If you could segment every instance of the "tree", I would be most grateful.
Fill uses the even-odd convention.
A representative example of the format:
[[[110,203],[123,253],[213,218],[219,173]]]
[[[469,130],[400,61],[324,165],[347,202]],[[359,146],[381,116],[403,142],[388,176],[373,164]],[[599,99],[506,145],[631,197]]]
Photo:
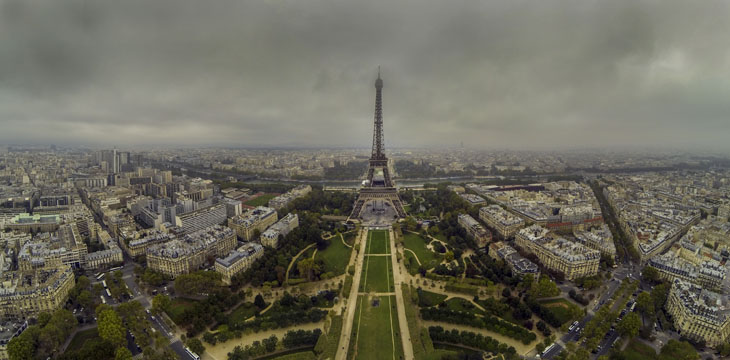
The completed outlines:
[[[90,308],[93,304],[94,301],[91,292],[88,290],[82,290],[77,297],[77,302],[84,308]]]
[[[450,262],[454,260],[454,252],[450,251],[447,251],[445,254],[445,260],[448,262]]]
[[[669,287],[665,282],[661,284],[657,285],[652,289],[650,294],[654,304],[655,313],[661,310],[666,302],[668,297]]]
[[[689,343],[685,341],[679,341],[671,339],[661,348],[659,359],[662,360],[694,360],[701,359],[695,348]]]
[[[260,309],[264,309],[266,306],[266,304],[261,294],[257,294],[256,298],[255,296],[254,305],[256,306]]]
[[[635,337],[638,333],[641,327],[641,320],[638,315],[634,312],[629,312],[617,325],[617,330],[622,337],[629,339]]]
[[[168,310],[171,304],[171,300],[168,295],[162,294],[157,294],[152,300],[152,305],[153,311],[157,312],[155,313],[160,313]]]
[[[132,354],[127,348],[122,346],[117,348],[115,354],[115,360],[130,360],[133,358]]]
[[[655,307],[654,302],[649,292],[641,292],[637,297],[636,305],[639,310],[645,315],[650,317],[655,314]]]
[[[8,355],[11,360],[32,360],[35,348],[34,342],[30,336],[22,336],[26,334],[24,333],[19,336],[12,338],[7,345],[7,349]]]
[[[651,266],[646,266],[642,271],[642,276],[645,281],[648,281],[654,283],[658,282],[660,280],[659,275],[659,273],[657,269]]]
[[[535,298],[551,297],[556,296],[560,294],[560,290],[554,282],[550,278],[546,276],[542,276],[537,284],[533,285],[533,287],[531,291],[531,295]]]
[[[195,353],[199,355],[203,354],[204,350],[205,352],[205,348],[204,346],[200,340],[196,338],[191,338],[186,341],[187,348],[188,347],[189,348]]]
[[[123,346],[125,338],[124,330],[121,319],[117,313],[112,308],[107,310],[103,310],[99,315],[98,320],[98,333],[101,338],[108,341],[116,347]]]

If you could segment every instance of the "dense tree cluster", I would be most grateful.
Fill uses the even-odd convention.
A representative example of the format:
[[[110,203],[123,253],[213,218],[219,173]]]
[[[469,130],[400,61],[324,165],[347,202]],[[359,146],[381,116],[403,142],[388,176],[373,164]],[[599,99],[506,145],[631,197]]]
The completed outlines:
[[[166,280],[170,279],[163,274],[147,268],[137,267],[135,268],[135,274],[139,276],[139,278],[142,282],[151,286],[161,286]]]
[[[314,185],[311,192],[305,196],[294,200],[284,211],[289,212],[295,211],[299,213],[306,211],[315,213],[321,215],[342,215],[347,216],[352,210],[355,200],[356,194],[336,191],[323,191],[322,186]]]
[[[458,330],[453,329],[449,331],[444,330],[441,326],[431,326],[429,329],[429,334],[432,340],[432,341],[452,344],[463,345],[473,348],[475,348],[494,353],[500,353],[505,355],[505,357],[509,359],[517,357],[515,348],[506,344],[500,342],[488,336],[485,336],[471,332],[463,331],[459,332]]]
[[[7,346],[8,357],[12,360],[18,360],[43,359],[51,357],[57,353],[63,343],[76,327],[78,323],[72,313],[64,309],[58,309],[53,314],[45,313],[39,313],[37,324],[30,326],[18,336],[10,340]]]
[[[175,290],[179,295],[198,296],[210,293],[222,287],[221,274],[215,271],[205,271],[201,270],[193,273],[179,275],[175,280]]]
[[[292,258],[304,248],[310,244],[321,241],[321,231],[319,224],[318,216],[309,212],[299,213],[300,221],[300,226],[289,233],[280,244],[280,248],[275,251],[265,251],[263,256],[253,263],[248,270],[233,277],[232,282],[232,286],[235,290],[248,283],[258,287],[266,283],[272,284],[278,286],[284,282],[286,274],[286,270]]]
[[[181,314],[173,320],[181,327],[187,328],[188,337],[192,337],[198,334],[215,321],[221,322],[225,322],[226,318],[224,312],[236,305],[242,300],[242,295],[238,293],[233,293],[226,288],[221,288],[212,292],[202,300],[193,302],[191,307],[185,308]]]
[[[286,292],[265,314],[257,315],[251,320],[243,322],[235,320],[229,317],[220,322],[226,325],[219,326],[215,334],[207,333],[203,334],[203,340],[211,344],[219,342],[224,342],[232,338],[240,338],[246,330],[261,331],[291,326],[306,323],[322,321],[328,312],[315,307],[332,300],[336,294],[330,291],[314,296],[299,295],[299,297],[295,297]],[[262,309],[266,305],[263,301],[263,297],[258,300],[259,296],[257,296],[256,306]]]
[[[529,344],[536,339],[536,335],[521,326],[510,323],[493,316],[489,316],[479,317],[471,313],[450,310],[437,308],[423,308],[421,311],[421,317],[425,320],[438,321],[443,322],[470,326],[490,330],[505,336],[519,340],[525,344]]]

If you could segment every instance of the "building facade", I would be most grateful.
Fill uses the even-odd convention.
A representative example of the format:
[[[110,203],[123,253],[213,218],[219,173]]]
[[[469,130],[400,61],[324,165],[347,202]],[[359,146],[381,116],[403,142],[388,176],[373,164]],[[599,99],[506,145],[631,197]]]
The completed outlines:
[[[468,235],[475,240],[478,248],[485,248],[492,238],[491,232],[485,228],[481,224],[468,214],[458,214],[458,223],[461,227],[465,229]]]
[[[597,275],[600,261],[600,255],[599,251],[589,248],[581,244],[572,242],[552,234],[546,229],[538,225],[533,225],[519,231],[516,236],[515,241],[518,246],[527,251],[536,255],[542,265],[549,269],[563,273],[566,279],[571,280],[583,277],[587,277]]]
[[[257,230],[262,233],[271,225],[275,223],[278,219],[278,215],[275,209],[272,208],[259,206],[254,209],[249,209],[238,216],[228,219],[228,226],[235,231],[238,237],[244,241],[249,241],[253,240],[255,231]]]
[[[502,242],[490,243],[488,253],[492,259],[504,261],[512,270],[516,274],[521,277],[523,277],[528,274],[533,275],[534,279],[538,279],[540,274],[540,270],[538,266],[529,260],[523,257],[512,247]]]
[[[231,283],[231,279],[237,274],[247,270],[255,261],[263,256],[264,252],[263,246],[257,243],[250,242],[245,244],[233,251],[224,258],[218,258],[214,264],[215,270],[222,275],[222,281],[229,286]]]
[[[525,221],[521,218],[509,212],[498,205],[490,205],[492,206],[482,207],[479,211],[479,218],[489,226],[496,230],[499,236],[504,240],[511,238],[519,229],[525,225]]]
[[[61,264],[57,261],[43,267],[30,270],[24,270],[5,272],[0,276],[2,280],[0,284],[0,318],[17,321],[35,317],[41,312],[52,312],[64,305],[70,291],[75,285],[74,274],[70,266]]]
[[[261,244],[267,247],[276,248],[279,246],[279,236],[286,236],[290,232],[299,226],[298,215],[296,214],[290,213],[262,233],[261,238]]]
[[[666,305],[666,309],[671,316],[677,330],[682,336],[699,341],[705,341],[708,346],[714,347],[721,344],[727,343],[730,338],[730,301],[727,296],[704,289],[694,284],[678,279],[674,279],[672,285]]]
[[[198,270],[210,258],[221,257],[225,256],[235,248],[237,243],[236,235],[232,229],[218,225],[209,227],[181,237],[177,237],[167,242],[151,246],[146,251],[148,268],[173,277]]]

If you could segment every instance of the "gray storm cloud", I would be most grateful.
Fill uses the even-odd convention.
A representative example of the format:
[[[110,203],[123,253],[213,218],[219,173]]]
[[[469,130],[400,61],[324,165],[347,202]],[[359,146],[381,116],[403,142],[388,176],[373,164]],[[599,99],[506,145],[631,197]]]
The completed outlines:
[[[625,145],[730,149],[730,15],[729,1],[470,1],[337,1],[333,0],[229,1],[154,0],[86,1],[0,0],[0,143],[219,145],[230,146],[368,146],[372,129],[375,71],[379,64],[383,68],[386,144],[399,146],[452,145],[462,142],[473,147],[508,148]]]

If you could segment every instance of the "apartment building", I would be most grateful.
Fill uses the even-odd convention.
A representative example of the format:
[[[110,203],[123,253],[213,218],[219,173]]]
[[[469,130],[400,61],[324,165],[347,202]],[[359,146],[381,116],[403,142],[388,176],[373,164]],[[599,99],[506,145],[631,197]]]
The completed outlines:
[[[524,250],[536,255],[542,265],[549,269],[563,273],[568,280],[573,280],[578,278],[592,276],[598,273],[600,258],[600,252],[589,248],[581,244],[569,241],[563,238],[551,233],[545,228],[538,225],[534,225],[523,229],[518,232],[515,239],[515,243]]]
[[[267,247],[276,248],[279,246],[279,236],[286,236],[290,232],[299,226],[298,216],[297,214],[289,213],[287,215],[261,234],[261,244]]]
[[[154,245],[147,248],[146,252],[148,268],[173,277],[195,271],[205,263],[209,257],[222,257],[227,255],[236,247],[237,241],[235,233],[232,229],[218,225],[216,225],[179,237],[174,238],[167,242]]]
[[[219,203],[210,206],[204,207],[200,209],[179,215],[176,215],[176,225],[181,227],[185,233],[192,233],[209,227],[213,225],[222,224],[227,220],[227,211],[225,203]]]
[[[465,229],[468,235],[475,240],[478,248],[485,248],[492,238],[491,232],[485,228],[481,224],[468,214],[458,214],[458,223],[461,227]]]
[[[0,275],[0,318],[10,320],[22,320],[37,316],[41,312],[52,312],[64,305],[68,297],[69,292],[75,284],[74,273],[69,265],[63,265],[57,260],[43,267],[39,268],[5,272]]]
[[[521,277],[529,274],[533,275],[534,279],[539,279],[540,271],[538,266],[529,260],[520,255],[516,250],[507,244],[500,241],[501,242],[490,243],[488,253],[492,259],[504,261],[512,270],[516,274]]]
[[[268,206],[277,210],[281,209],[289,205],[292,201],[296,199],[304,196],[308,194],[312,189],[310,185],[300,185],[285,193],[280,195],[276,197],[269,200]]]
[[[249,241],[253,240],[255,231],[264,232],[266,228],[275,223],[278,219],[278,215],[275,209],[267,207],[260,206],[253,209],[249,209],[242,213],[241,215],[228,219],[228,226],[235,231],[238,237],[244,241]]]
[[[263,256],[264,252],[263,246],[257,243],[250,242],[244,244],[236,250],[232,251],[224,258],[217,258],[214,266],[216,271],[222,274],[222,281],[229,286],[231,283],[231,279],[237,274],[247,270],[255,261]]]
[[[699,341],[705,341],[708,346],[714,347],[721,344],[727,343],[730,338],[730,300],[728,296],[704,289],[700,286],[678,279],[674,279],[672,285],[666,305],[667,310],[671,316],[676,329],[682,336]]]
[[[498,205],[490,205],[492,206],[482,207],[479,211],[479,218],[489,226],[497,231],[498,235],[504,240],[511,238],[519,229],[525,225],[525,221],[521,218],[509,212]]]

